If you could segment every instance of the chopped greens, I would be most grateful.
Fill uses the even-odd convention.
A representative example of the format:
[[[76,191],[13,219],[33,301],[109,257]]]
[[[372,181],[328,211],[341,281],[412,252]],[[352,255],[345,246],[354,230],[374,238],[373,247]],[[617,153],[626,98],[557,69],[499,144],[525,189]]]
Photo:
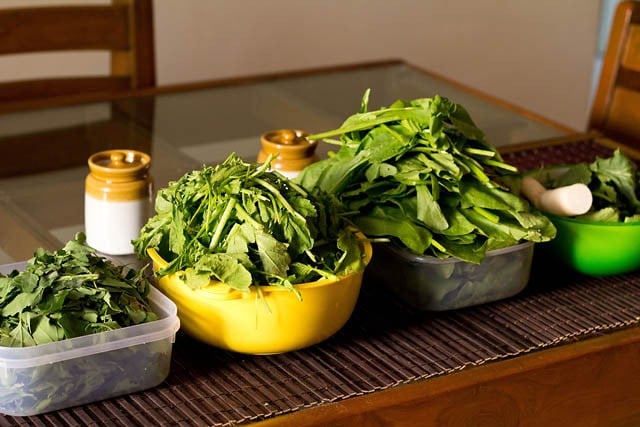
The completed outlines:
[[[216,166],[206,166],[186,174],[158,192],[155,205],[155,215],[147,222],[134,242],[134,248],[139,257],[145,257],[148,248],[155,248],[169,265],[155,273],[160,276],[178,272],[188,286],[196,289],[208,285],[211,278],[223,282],[236,290],[247,291],[253,285],[277,285],[296,291],[293,285],[362,270],[364,267],[358,240],[347,222],[338,210],[339,206],[328,195],[319,193],[311,195],[276,171],[269,171],[270,159],[263,164],[248,164],[232,153],[223,163]]]
[[[137,271],[116,265],[98,255],[85,244],[84,233],[79,233],[62,248],[52,253],[39,247],[22,272],[14,271],[7,276],[0,274],[0,346],[11,347],[24,347],[54,342],[70,338],[107,331],[155,320],[157,316],[152,312],[147,298],[149,283],[144,274],[144,270]]]
[[[323,139],[340,145],[339,150],[326,159],[309,166],[294,180],[309,191],[323,191],[334,195],[343,203],[353,222],[368,237],[390,238],[414,253],[442,258],[454,257],[479,264],[487,251],[513,245],[525,241],[543,242],[554,238],[556,229],[548,218],[532,208],[527,201],[515,194],[500,179],[501,175],[517,175],[519,170],[503,161],[498,151],[486,141],[483,134],[463,107],[439,96],[408,101],[399,100],[376,111],[368,111],[369,90],[363,96],[360,111],[346,119],[340,128],[308,136],[312,140]],[[330,139],[340,135],[340,141]]]
[[[599,157],[591,163],[584,162],[570,165],[562,165],[543,168],[532,171],[528,173],[539,181],[547,188],[554,188],[579,183],[587,185],[591,191],[593,198],[592,207],[588,212],[575,218],[588,221],[615,222],[635,222],[640,221],[640,175],[636,164],[617,148],[609,158],[603,158]]]

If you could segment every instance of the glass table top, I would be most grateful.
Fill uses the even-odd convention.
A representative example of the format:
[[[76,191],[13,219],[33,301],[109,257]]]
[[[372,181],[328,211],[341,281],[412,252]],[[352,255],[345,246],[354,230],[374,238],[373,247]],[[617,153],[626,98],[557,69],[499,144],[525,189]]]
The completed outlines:
[[[55,250],[84,227],[84,180],[88,172],[84,153],[109,148],[146,147],[153,158],[151,171],[156,190],[201,165],[220,163],[232,152],[249,161],[255,160],[260,147],[260,135],[268,130],[288,128],[319,132],[336,128],[349,116],[358,110],[363,93],[370,87],[370,109],[377,109],[399,99],[411,99],[441,95],[465,107],[491,144],[498,147],[563,136],[567,131],[511,109],[401,63],[393,64],[310,73],[223,85],[80,105],[0,114],[0,154],[6,167],[39,162],[51,163],[51,170],[14,176],[4,176],[0,166],[0,264],[29,259],[38,246]],[[78,158],[74,163],[56,167],[54,161],[73,157],[74,152]],[[327,144],[321,144],[318,151],[322,157],[332,148]]]

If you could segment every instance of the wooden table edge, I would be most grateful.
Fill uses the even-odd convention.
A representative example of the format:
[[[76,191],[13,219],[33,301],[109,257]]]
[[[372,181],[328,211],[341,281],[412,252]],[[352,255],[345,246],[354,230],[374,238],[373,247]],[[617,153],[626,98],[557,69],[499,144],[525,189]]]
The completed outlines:
[[[536,426],[540,425],[595,426],[640,425],[640,397],[635,397],[640,371],[640,327],[635,326],[615,332],[470,368],[453,373],[306,409],[254,423],[256,427],[329,425],[333,426],[418,425],[493,425]],[[488,417],[491,424],[482,424],[479,420]],[[584,378],[576,378],[576,370],[584,374]],[[478,420],[478,424],[467,424],[473,420]]]

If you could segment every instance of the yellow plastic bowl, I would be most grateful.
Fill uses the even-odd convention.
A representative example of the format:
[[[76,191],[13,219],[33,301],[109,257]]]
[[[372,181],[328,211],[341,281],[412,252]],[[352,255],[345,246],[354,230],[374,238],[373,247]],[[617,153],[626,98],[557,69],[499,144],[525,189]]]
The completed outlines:
[[[195,290],[189,287],[175,273],[157,279],[157,285],[177,306],[182,330],[198,340],[217,347],[245,354],[273,354],[296,350],[316,344],[328,338],[341,329],[351,316],[358,298],[363,276],[362,272],[345,276],[336,281],[327,279],[295,285],[303,300],[298,299],[295,293],[277,286],[260,286],[261,297],[253,286],[249,292],[239,292],[222,283],[213,280],[209,286]],[[163,268],[168,263],[151,247],[147,252],[152,260],[154,271]],[[372,245],[360,234],[365,266],[369,264],[372,254]]]

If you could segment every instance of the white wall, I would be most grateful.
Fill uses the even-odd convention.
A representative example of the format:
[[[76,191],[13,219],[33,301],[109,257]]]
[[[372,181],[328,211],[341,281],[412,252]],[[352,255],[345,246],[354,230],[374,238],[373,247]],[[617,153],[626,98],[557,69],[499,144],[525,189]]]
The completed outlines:
[[[390,58],[400,58],[443,75],[579,130],[586,126],[592,75],[597,46],[600,0],[180,0],[155,0],[156,51],[158,84],[164,85]],[[0,63],[0,81],[14,75],[42,74],[41,65],[31,65],[23,60],[8,64]],[[69,62],[53,58],[51,67],[63,73],[70,68]],[[0,0],[1,8],[45,0]],[[108,62],[103,58],[94,58],[81,64],[85,67],[95,63],[102,67]],[[61,0],[68,3],[81,0]]]
[[[201,0],[179,1],[159,0],[156,5],[157,55],[159,80],[161,84],[182,82],[387,58],[401,58],[579,130],[586,126],[592,73],[597,45],[600,4],[598,0],[324,0]]]

